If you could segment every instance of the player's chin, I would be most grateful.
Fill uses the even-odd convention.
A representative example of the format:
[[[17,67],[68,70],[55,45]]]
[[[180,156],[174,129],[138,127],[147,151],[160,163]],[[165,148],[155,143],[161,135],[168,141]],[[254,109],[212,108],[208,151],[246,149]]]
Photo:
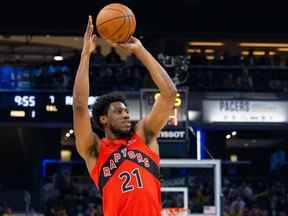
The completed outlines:
[[[130,132],[131,128],[131,126],[123,126],[121,129],[121,131],[126,133]]]
[[[122,125],[121,128],[118,128],[124,133],[129,133],[131,129],[131,126],[129,125]]]
[[[126,132],[130,131],[131,127],[131,123],[123,123],[125,124],[121,124],[121,130],[124,132]]]

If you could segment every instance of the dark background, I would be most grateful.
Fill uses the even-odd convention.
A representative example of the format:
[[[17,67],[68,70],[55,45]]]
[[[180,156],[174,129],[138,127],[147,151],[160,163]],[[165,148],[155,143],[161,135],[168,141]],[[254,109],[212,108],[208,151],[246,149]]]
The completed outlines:
[[[288,17],[286,1],[274,1],[246,0],[242,1],[224,0],[180,0],[176,1],[164,0],[124,0],[120,1],[96,0],[71,0],[17,1],[13,0],[1,2],[0,25],[0,34],[20,34],[27,33],[36,34],[79,35],[83,33],[88,14],[96,16],[100,9],[107,4],[115,2],[124,3],[134,11],[137,19],[137,34],[152,34],[156,32],[162,32],[161,34],[181,34],[181,36],[188,35],[202,34],[223,35],[243,34],[254,35],[269,35],[271,34],[286,37],[288,32],[287,23]]]

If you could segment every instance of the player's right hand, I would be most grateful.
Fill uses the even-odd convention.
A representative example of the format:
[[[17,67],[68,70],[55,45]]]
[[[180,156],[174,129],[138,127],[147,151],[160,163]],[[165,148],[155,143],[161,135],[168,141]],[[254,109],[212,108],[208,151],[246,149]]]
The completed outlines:
[[[89,55],[94,52],[94,51],[96,48],[96,34],[93,33],[94,29],[93,23],[92,21],[92,17],[93,16],[89,15],[87,27],[86,26],[86,31],[83,38],[83,42],[82,55]]]
[[[117,45],[120,45],[118,46],[125,50],[132,53],[137,54],[135,53],[143,48],[143,46],[140,40],[135,37],[131,36],[129,40],[125,43],[121,43]]]
[[[119,48],[126,52],[131,53],[137,54],[136,53],[137,51],[142,50],[143,46],[140,40],[135,37],[131,36],[129,40],[127,42],[123,43],[115,43],[109,40],[106,40],[107,43],[111,46],[115,48]]]

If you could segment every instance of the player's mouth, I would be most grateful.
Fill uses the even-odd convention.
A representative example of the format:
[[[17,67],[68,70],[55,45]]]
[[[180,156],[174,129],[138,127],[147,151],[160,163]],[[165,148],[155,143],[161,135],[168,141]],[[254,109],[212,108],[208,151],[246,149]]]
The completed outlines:
[[[124,127],[131,127],[131,122],[129,121],[123,121],[122,124]]]

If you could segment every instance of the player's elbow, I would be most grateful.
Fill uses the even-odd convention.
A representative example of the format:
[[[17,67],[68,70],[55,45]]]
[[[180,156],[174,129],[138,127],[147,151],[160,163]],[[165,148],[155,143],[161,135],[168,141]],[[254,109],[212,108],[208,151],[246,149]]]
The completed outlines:
[[[73,111],[76,112],[82,112],[86,110],[87,109],[86,104],[81,101],[82,100],[77,100],[77,99],[76,97],[73,101]]]
[[[76,149],[79,155],[84,159],[86,159],[88,151],[87,148],[85,148],[83,144],[82,144],[78,141],[76,141],[76,146],[75,144],[76,148]]]
[[[81,113],[85,111],[85,107],[82,105],[73,105],[73,112],[76,113]]]

